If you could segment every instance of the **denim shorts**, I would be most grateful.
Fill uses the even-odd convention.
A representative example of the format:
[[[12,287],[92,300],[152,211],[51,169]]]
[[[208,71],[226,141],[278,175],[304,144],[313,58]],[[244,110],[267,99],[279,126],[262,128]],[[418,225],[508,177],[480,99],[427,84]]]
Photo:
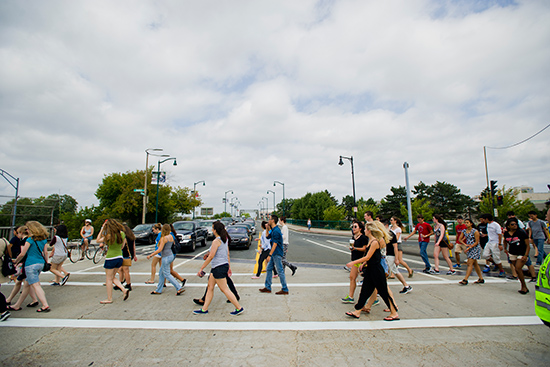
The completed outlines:
[[[114,258],[112,259],[106,259],[104,264],[104,268],[107,269],[117,269],[121,267],[123,262],[123,258]]]
[[[225,264],[221,265],[211,269],[211,273],[214,277],[216,279],[222,279],[227,277],[229,269],[229,264]]]
[[[44,267],[44,263],[40,263],[38,264],[34,264],[26,266],[25,267],[26,279],[29,285],[31,285],[39,282],[39,276],[42,271]]]

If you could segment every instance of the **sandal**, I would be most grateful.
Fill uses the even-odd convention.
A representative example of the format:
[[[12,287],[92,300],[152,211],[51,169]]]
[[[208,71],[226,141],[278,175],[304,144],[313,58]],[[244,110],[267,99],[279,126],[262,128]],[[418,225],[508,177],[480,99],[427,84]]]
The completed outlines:
[[[181,290],[177,291],[176,296],[178,296],[182,295],[185,291],[185,290],[184,288],[180,288],[180,289]]]
[[[153,291],[149,294],[154,295],[160,295],[161,293],[154,291]]]
[[[370,314],[370,312],[371,310],[367,308],[362,308],[362,310],[361,311],[366,313],[369,314]]]
[[[345,314],[350,317],[357,319],[361,318],[358,316],[357,316],[351,312],[346,312]]]
[[[145,284],[153,284],[156,282],[152,281],[146,281]]]
[[[395,317],[388,317],[390,316],[386,317],[382,320],[389,321],[396,321],[401,319],[397,316]]]
[[[128,299],[130,291],[130,289],[128,289],[124,294],[123,301],[126,301]]]
[[[21,311],[22,309],[21,307],[17,308],[11,306],[7,306],[7,310],[14,311]]]
[[[463,280],[459,282],[459,284],[464,285],[468,285],[468,280],[464,279]]]
[[[100,301],[100,304],[112,304],[113,302],[114,301],[103,300],[105,301]]]
[[[37,309],[36,312],[49,312],[52,310],[48,307],[44,307]]]
[[[26,308],[27,307],[35,307],[39,305],[39,302],[37,301],[35,302],[34,302],[27,304]]]
[[[484,284],[485,282],[485,280],[483,279],[478,279],[478,280],[473,283],[476,284]]]

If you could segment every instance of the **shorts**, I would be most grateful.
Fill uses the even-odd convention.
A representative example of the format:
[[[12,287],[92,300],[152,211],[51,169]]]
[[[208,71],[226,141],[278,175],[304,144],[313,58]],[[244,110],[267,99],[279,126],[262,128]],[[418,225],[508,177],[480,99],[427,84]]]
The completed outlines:
[[[51,263],[54,264],[61,264],[67,259],[67,255],[59,256],[61,255],[54,255],[51,260]]]
[[[496,243],[487,243],[483,251],[483,256],[486,260],[487,259],[491,256],[495,264],[501,264],[500,255],[500,251],[498,247],[499,245]]]
[[[122,258],[115,258],[111,259],[106,259],[104,264],[104,268],[107,269],[117,269],[121,267],[122,266],[123,260]]]
[[[222,279],[227,277],[229,269],[229,264],[225,264],[221,265],[211,269],[211,273],[214,277],[216,279]]]
[[[403,252],[403,250],[400,242],[398,242],[398,244],[397,248],[398,252]]]
[[[468,250],[470,251],[466,252],[468,260],[469,259],[479,260],[481,257],[481,253],[482,249],[480,245],[478,245]]]
[[[386,257],[386,261],[389,269],[391,273],[396,274],[398,273],[398,267],[395,263],[395,261],[396,257],[390,255]]]
[[[29,285],[36,284],[34,283],[39,283],[39,276],[42,271],[44,267],[44,263],[40,263],[38,264],[34,264],[26,266],[25,267],[26,279]]]
[[[523,255],[517,255],[509,254],[508,256],[510,261],[514,261],[518,260],[519,257],[526,257]],[[528,256],[525,260],[527,261],[528,257],[529,258]]]
[[[455,245],[455,253],[465,253],[468,248],[468,246],[463,244],[457,243]]]
[[[86,237],[81,240],[81,244],[84,244],[84,240],[86,239],[88,240],[88,244],[91,244],[91,242],[93,238],[93,236],[88,236],[90,237]]]
[[[130,258],[123,258],[122,266],[124,266],[128,267],[132,266],[132,259]]]

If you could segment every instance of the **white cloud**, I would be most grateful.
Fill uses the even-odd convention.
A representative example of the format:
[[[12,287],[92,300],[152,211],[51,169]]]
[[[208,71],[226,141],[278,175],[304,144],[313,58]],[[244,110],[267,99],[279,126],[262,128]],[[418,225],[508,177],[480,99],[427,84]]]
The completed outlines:
[[[173,185],[193,187],[193,181],[206,180],[206,186],[199,188],[206,205],[221,210],[224,191],[233,190],[245,208],[255,208],[263,195],[273,189],[279,202],[283,188],[273,186],[273,180],[285,182],[286,197],[299,197],[309,192],[327,189],[338,199],[352,192],[349,161],[342,167],[337,165],[339,155],[354,156],[357,196],[380,198],[389,193],[390,186],[404,185],[403,161],[409,161],[411,183],[448,181],[474,196],[485,186],[483,146],[509,146],[546,126],[549,117],[550,9],[545,1],[494,2],[439,2],[424,0],[374,2],[346,1],[227,2],[219,1],[183,2],[37,2],[30,6],[8,1],[0,4],[0,122],[3,137],[0,152],[0,167],[21,179],[21,195],[30,197],[60,192],[74,196],[81,205],[97,204],[94,193],[104,174],[144,168],[144,149],[158,146],[178,158],[178,167],[164,166]],[[545,192],[549,165],[548,131],[520,147],[487,151],[491,178],[509,186],[527,184]],[[12,195],[13,189],[5,181],[0,183],[0,195]]]

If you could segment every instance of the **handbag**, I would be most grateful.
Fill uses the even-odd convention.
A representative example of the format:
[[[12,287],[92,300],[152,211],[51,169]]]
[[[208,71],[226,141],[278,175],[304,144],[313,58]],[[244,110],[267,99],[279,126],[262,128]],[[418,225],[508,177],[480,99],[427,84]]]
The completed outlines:
[[[12,261],[8,254],[4,254],[2,261],[2,275],[6,277],[14,274],[17,272],[15,266]]]
[[[43,251],[40,251],[40,247],[39,249],[38,245],[34,239],[33,240],[34,244],[36,245],[39,251],[39,252],[43,258],[45,262],[43,269],[43,272],[47,272],[50,271],[51,267],[51,265],[45,258],[43,254]]]

